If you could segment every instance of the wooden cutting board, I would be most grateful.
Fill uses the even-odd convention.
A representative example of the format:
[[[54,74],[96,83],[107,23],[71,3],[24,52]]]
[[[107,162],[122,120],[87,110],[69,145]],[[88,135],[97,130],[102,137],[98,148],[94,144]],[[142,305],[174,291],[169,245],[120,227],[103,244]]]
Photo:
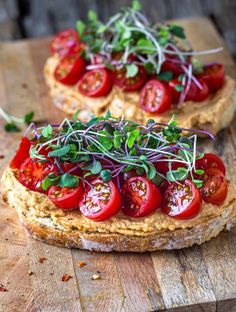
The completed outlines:
[[[112,311],[157,311],[161,310],[176,311],[228,311],[236,311],[236,228],[229,233],[223,233],[203,245],[184,250],[139,254],[97,253],[59,248],[36,241],[28,237],[19,222],[15,210],[8,207],[1,201],[0,206],[0,282],[7,291],[0,291],[0,312],[37,312]],[[43,66],[48,54],[48,39],[39,39],[32,41],[21,41],[13,43],[2,43],[0,50],[0,106],[16,116],[20,116],[34,109],[38,120],[46,120],[50,122],[60,122],[65,115],[53,106],[43,79]],[[186,31],[195,49],[210,49],[225,44],[209,20],[208,19],[180,20],[181,24],[186,27]],[[222,156],[228,168],[228,175],[236,184],[236,158],[235,154],[236,136],[235,119],[230,127],[219,133],[216,143],[204,140],[204,150],[215,152]],[[0,154],[0,168],[1,174],[18,146],[19,134],[7,134],[2,129],[3,124],[0,120],[1,135]],[[216,60],[225,64],[226,71],[236,77],[235,65],[226,48],[223,53],[205,58],[209,61]],[[101,280],[91,280],[92,275],[98,271],[101,272]],[[67,282],[61,282],[64,274],[72,276]],[[76,265],[79,261],[87,263],[82,269]],[[47,258],[41,264],[39,258]]]

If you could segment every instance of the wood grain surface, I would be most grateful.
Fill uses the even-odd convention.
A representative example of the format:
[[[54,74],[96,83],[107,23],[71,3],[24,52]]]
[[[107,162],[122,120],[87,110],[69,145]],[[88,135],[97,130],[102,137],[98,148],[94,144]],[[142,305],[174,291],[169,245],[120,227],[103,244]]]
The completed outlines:
[[[222,233],[216,238],[202,245],[183,250],[141,254],[120,254],[116,253],[104,254],[54,247],[34,240],[27,236],[17,217],[15,210],[8,207],[1,201],[0,210],[0,312],[75,312],[84,311],[88,312],[99,311],[105,312],[116,311],[120,312],[138,311],[142,312],[155,311],[188,311],[225,312],[236,311],[236,227],[230,233]],[[31,41],[21,41],[14,43],[1,43],[0,50],[0,105],[14,115],[21,116],[30,110],[34,110],[38,121],[60,122],[64,115],[53,106],[45,85],[42,71],[44,63],[48,55],[48,39],[38,39]],[[219,133],[216,142],[204,140],[201,144],[204,150],[217,152],[226,162],[228,169],[228,176],[236,184],[236,124],[234,119],[231,126]],[[224,43],[210,22],[206,19],[181,20],[185,27],[193,45],[197,49],[215,48]],[[4,170],[18,145],[20,134],[8,134],[3,131],[3,122],[0,120],[0,174]],[[223,53],[207,57],[208,61],[217,60],[225,64],[227,72],[236,77],[235,64],[226,49]],[[66,283],[61,280],[66,273],[71,277]],[[92,280],[93,274],[101,274],[101,279]],[[81,261],[87,264],[80,268]]]

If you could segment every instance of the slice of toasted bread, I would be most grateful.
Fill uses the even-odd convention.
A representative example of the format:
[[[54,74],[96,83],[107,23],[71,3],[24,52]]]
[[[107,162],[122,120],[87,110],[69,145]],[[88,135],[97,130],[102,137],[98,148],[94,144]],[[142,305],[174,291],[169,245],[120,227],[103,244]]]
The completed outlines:
[[[55,56],[49,58],[46,63],[44,69],[44,73],[46,81],[50,89],[50,93],[56,106],[68,114],[72,114],[80,108],[79,118],[82,120],[87,120],[91,113],[98,115],[104,114],[108,109],[114,117],[120,117],[123,115],[126,119],[130,119],[142,123],[146,123],[148,119],[152,118],[157,122],[168,122],[173,114],[177,114],[177,119],[179,127],[208,130],[215,134],[220,130],[228,126],[232,119],[236,108],[236,102],[235,81],[226,75],[224,86],[214,94],[210,95],[204,102],[186,102],[179,108],[174,107],[170,110],[164,113],[157,115],[152,115],[145,112],[139,107],[139,92],[124,92],[115,85],[107,96],[95,98],[86,97],[80,94],[76,86],[66,86],[56,81],[54,77],[54,71],[59,59]]]
[[[64,212],[59,208],[52,204],[46,195],[31,191],[24,187],[17,179],[17,172],[8,168],[4,173],[2,180],[2,194],[3,198],[11,207],[15,207],[19,215],[21,221],[32,237],[54,245],[98,251],[106,252],[115,250],[125,252],[131,251],[140,252],[189,247],[195,244],[201,244],[216,236],[224,229],[229,230],[236,222],[236,187],[230,183],[227,197],[223,204],[219,206],[215,206],[210,204],[203,204],[201,213],[194,219],[183,221],[171,218],[158,211],[147,217],[138,219],[129,218],[121,214],[101,222],[94,222],[82,216],[79,211]]]

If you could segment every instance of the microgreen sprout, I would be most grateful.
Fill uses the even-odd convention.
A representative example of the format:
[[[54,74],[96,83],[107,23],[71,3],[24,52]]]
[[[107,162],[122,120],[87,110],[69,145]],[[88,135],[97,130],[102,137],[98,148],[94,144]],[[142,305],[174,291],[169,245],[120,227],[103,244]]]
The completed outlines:
[[[96,117],[94,116],[87,122],[66,119],[59,125],[51,125],[31,130],[34,137],[36,131],[38,135],[36,144],[32,145],[30,152],[30,156],[41,161],[47,161],[47,158],[39,153],[42,148],[48,148],[48,156],[59,168],[63,168],[62,163],[65,162],[75,163],[75,169],[80,168],[84,173],[81,178],[82,180],[91,175],[97,175],[106,182],[112,179],[119,179],[121,173],[127,172],[131,170],[139,174],[145,174],[147,178],[157,183],[161,183],[165,179],[172,181],[180,181],[189,176],[198,187],[202,181],[195,176],[201,174],[195,169],[195,160],[204,156],[197,151],[197,136],[195,130],[179,128],[176,124],[174,115],[168,124],[162,123],[156,123],[150,119],[145,126],[132,121],[112,117],[109,112],[104,116]],[[61,182],[65,180],[70,187],[79,182],[73,178],[73,173],[71,170],[62,180],[53,176],[47,177],[44,183],[46,187],[54,185],[60,181],[60,185],[65,185]],[[159,169],[161,164],[169,166],[167,174],[163,174]],[[179,167],[173,171],[173,163],[178,162]],[[201,132],[213,137],[210,133],[202,131]],[[185,135],[186,131],[191,132],[190,136]],[[62,175],[67,173],[61,169]]]
[[[30,112],[26,114],[25,114],[23,118],[19,118],[14,116],[7,113],[0,107],[0,117],[2,117],[6,122],[6,124],[4,126],[5,131],[8,132],[20,132],[21,130],[19,127],[19,125],[23,124],[28,125],[30,124],[34,116],[34,112]]]
[[[85,57],[91,61],[87,68],[89,70],[106,67],[111,70],[124,68],[126,71],[126,77],[131,78],[137,75],[140,65],[144,66],[145,70],[151,74],[156,74],[158,79],[163,80],[168,80],[172,79],[170,74],[161,73],[163,63],[166,61],[177,64],[182,68],[185,76],[177,91],[181,93],[179,105],[183,103],[185,99],[192,81],[199,89],[203,88],[194,75],[201,73],[203,67],[202,63],[194,58],[194,56],[221,52],[223,47],[204,51],[193,51],[190,44],[187,40],[183,27],[172,23],[171,24],[151,23],[141,12],[141,5],[138,0],[134,0],[131,7],[121,8],[120,12],[111,17],[105,24],[99,21],[97,15],[94,11],[89,10],[87,24],[81,21],[77,21],[77,30],[79,34],[80,40],[86,43],[85,52]],[[94,60],[97,53],[103,58],[102,64],[96,64]]]

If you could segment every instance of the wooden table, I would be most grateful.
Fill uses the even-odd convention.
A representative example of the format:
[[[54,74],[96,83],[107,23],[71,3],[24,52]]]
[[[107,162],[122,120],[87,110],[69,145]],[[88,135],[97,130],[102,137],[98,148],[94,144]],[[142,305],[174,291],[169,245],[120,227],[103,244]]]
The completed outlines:
[[[8,291],[4,292],[0,291],[0,312],[36,312],[113,311],[157,311],[161,310],[176,311],[205,311],[209,312],[218,311],[222,312],[236,311],[236,228],[229,233],[222,233],[215,239],[200,246],[178,251],[170,251],[142,254],[122,254],[114,253],[104,254],[59,248],[36,241],[28,237],[19,222],[15,210],[0,202],[0,282]],[[2,43],[0,50],[0,105],[14,115],[20,116],[31,110],[35,111],[37,119],[57,122],[65,116],[53,106],[44,82],[42,71],[43,65],[48,54],[48,39],[41,39],[32,41],[21,41],[14,43]],[[228,169],[228,176],[236,183],[236,158],[235,154],[236,136],[235,119],[230,127],[219,133],[217,142],[203,141],[205,150],[212,150],[224,158]],[[186,28],[194,47],[198,49],[214,48],[224,44],[211,23],[206,18],[180,21]],[[0,171],[4,170],[17,147],[20,135],[4,133],[1,126],[1,137],[0,154],[5,157],[0,160]],[[235,64],[226,49],[223,53],[208,57],[209,62],[214,59],[224,63],[228,73],[235,76]],[[102,279],[98,280],[91,280],[92,275],[100,270]],[[68,274],[73,277],[67,282],[61,281],[63,274]],[[82,261],[87,264],[82,269],[77,266],[77,261]],[[42,257],[46,258],[45,262],[39,263]]]

